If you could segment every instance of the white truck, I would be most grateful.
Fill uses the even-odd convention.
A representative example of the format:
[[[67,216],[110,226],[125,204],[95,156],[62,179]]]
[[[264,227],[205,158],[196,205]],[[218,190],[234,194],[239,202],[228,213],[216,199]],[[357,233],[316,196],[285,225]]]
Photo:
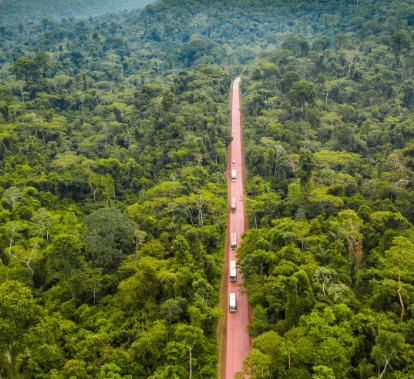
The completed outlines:
[[[236,312],[236,294],[234,293],[230,293],[230,297],[229,310],[231,312]]]
[[[236,282],[237,280],[237,276],[236,261],[231,261],[230,264],[230,281],[232,282]]]
[[[232,170],[232,181],[236,181],[236,170]]]
[[[231,248],[232,250],[236,250],[237,245],[236,240],[236,233],[231,233]]]
[[[234,212],[232,213],[236,212],[236,200],[237,199],[233,198],[231,200],[231,212]]]

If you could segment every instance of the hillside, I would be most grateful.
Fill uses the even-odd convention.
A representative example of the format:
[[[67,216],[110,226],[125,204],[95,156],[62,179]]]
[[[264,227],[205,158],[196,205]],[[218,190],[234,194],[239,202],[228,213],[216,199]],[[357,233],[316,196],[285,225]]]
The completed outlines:
[[[355,378],[412,379],[414,331],[412,257],[414,242],[413,162],[414,82],[413,3],[375,1],[191,1],[163,0],[141,9],[80,20],[63,14],[79,7],[73,0],[44,11],[35,1],[23,9],[1,2],[0,41],[0,377],[17,379],[82,379],[189,378],[191,357],[192,378],[217,378],[216,324],[222,313],[218,307],[227,211],[227,151],[232,138],[229,132],[229,102],[232,79],[241,74],[244,153],[247,170],[245,203],[250,225],[236,254],[254,316],[248,331],[254,342],[239,377],[291,379]]]

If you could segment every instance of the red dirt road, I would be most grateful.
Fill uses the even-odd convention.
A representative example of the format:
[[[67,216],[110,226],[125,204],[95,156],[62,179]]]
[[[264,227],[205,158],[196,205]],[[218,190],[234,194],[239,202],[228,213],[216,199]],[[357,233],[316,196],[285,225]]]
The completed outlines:
[[[231,282],[228,276],[227,313],[226,342],[225,371],[225,379],[234,379],[235,373],[242,370],[242,362],[249,352],[250,348],[250,339],[246,331],[246,326],[249,321],[249,312],[246,295],[242,295],[237,285],[242,282],[241,272],[237,271],[237,282]],[[230,189],[230,203],[232,198],[236,198],[236,213],[230,213],[230,228],[229,233],[236,233],[237,241],[237,246],[239,246],[242,234],[245,230],[245,212],[243,199],[244,195],[243,179],[242,134],[240,104],[239,88],[240,76],[233,83],[233,90],[231,109],[231,132],[233,139],[230,149]],[[237,312],[229,312],[229,305],[230,293],[236,293],[236,302]],[[229,245],[229,274],[230,272],[230,261],[235,260],[236,251],[231,249]],[[232,170],[236,170],[236,181],[231,181],[231,176]],[[227,243],[231,244],[231,238],[229,238]],[[235,163],[232,163],[234,158]]]

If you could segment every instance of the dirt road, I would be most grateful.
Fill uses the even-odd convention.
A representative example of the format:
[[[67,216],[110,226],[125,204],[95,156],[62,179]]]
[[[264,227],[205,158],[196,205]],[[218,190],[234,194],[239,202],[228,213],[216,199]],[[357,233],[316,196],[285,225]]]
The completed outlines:
[[[250,340],[246,332],[246,326],[248,322],[249,313],[248,311],[247,296],[241,294],[239,288],[235,287],[242,281],[241,273],[237,272],[237,282],[231,282],[228,276],[227,313],[226,344],[225,371],[225,379],[234,379],[234,374],[242,369],[242,362],[249,352],[250,346]],[[245,229],[245,212],[243,199],[244,195],[243,179],[242,138],[240,103],[239,88],[240,76],[233,83],[233,92],[231,108],[231,131],[233,138],[230,149],[231,155],[231,162],[235,161],[235,163],[231,163],[230,174],[236,169],[236,181],[230,181],[230,204],[233,197],[236,201],[236,212],[230,214],[230,233],[236,233],[237,246],[239,246],[241,240],[241,236]],[[230,293],[236,293],[236,312],[229,312],[229,305]],[[229,266],[231,261],[235,260],[236,251],[229,248]],[[229,238],[229,245],[231,242],[231,238]]]

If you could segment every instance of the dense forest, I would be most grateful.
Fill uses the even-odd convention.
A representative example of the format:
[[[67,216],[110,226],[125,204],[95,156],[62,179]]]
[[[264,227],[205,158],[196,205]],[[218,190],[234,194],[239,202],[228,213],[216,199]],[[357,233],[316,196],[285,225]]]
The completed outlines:
[[[83,6],[74,0],[53,9],[35,1],[23,9],[4,0],[0,5],[0,377],[18,379],[124,379],[217,378],[216,325],[223,312],[218,306],[227,212],[227,149],[230,143],[228,104],[232,79],[241,73],[244,149],[247,171],[245,203],[250,226],[237,253],[254,317],[248,329],[254,344],[238,377],[318,379],[412,379],[414,367],[414,280],[413,273],[414,229],[414,124],[414,2],[358,1],[159,1],[143,9],[79,20],[70,14]]]
[[[246,184],[246,201],[250,230],[245,233],[238,257],[250,303],[254,309],[253,321],[247,330],[254,339],[252,349],[246,360],[243,373],[259,378],[413,378],[414,315],[413,298],[414,205],[413,200],[414,117],[412,31],[408,20],[398,14],[398,7],[388,10],[386,20],[355,18],[355,31],[317,37],[312,44],[302,35],[287,35],[278,48],[260,51],[260,61],[244,70],[242,77],[245,157],[249,174]]]

